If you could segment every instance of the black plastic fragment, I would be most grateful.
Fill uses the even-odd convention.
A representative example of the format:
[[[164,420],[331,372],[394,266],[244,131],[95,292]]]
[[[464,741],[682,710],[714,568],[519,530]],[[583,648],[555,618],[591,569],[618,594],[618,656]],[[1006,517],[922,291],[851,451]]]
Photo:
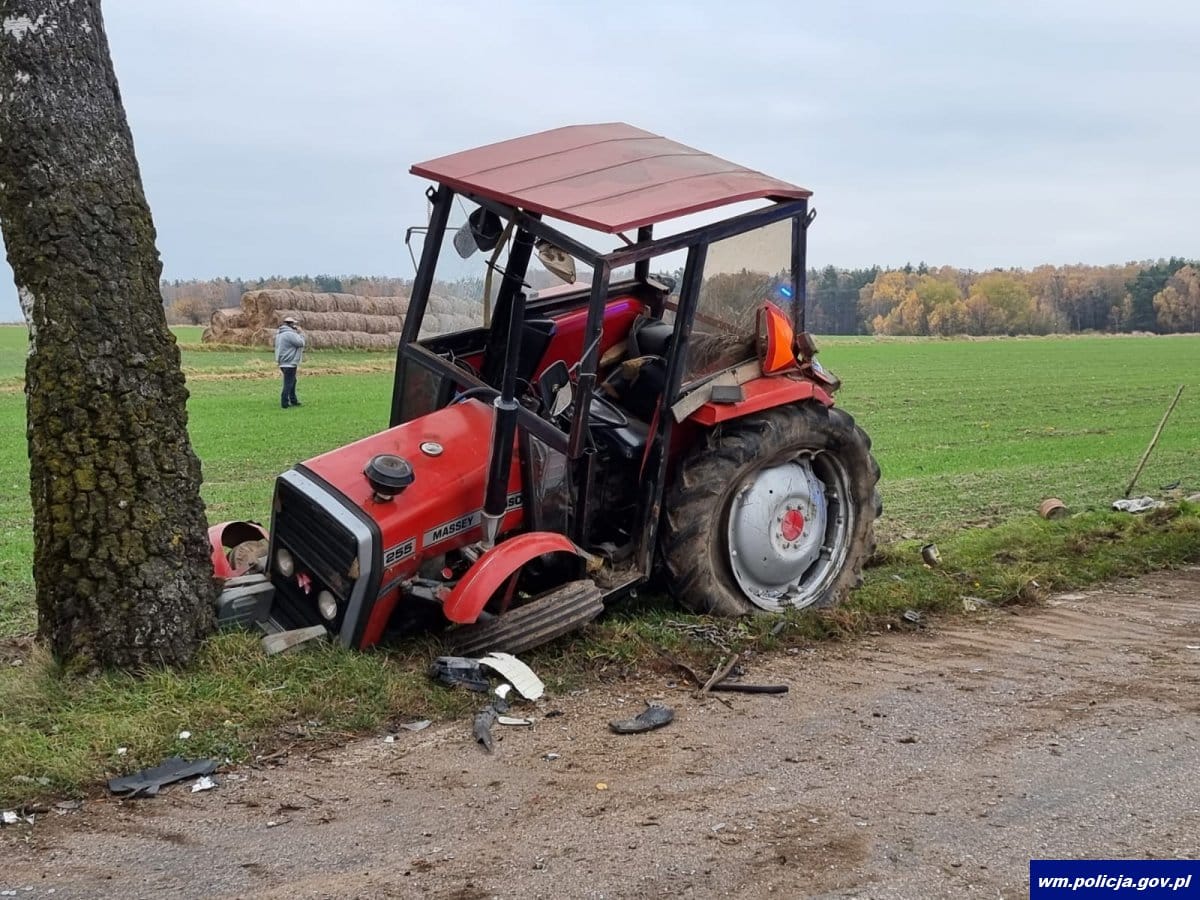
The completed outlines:
[[[434,679],[451,687],[462,686],[472,691],[485,692],[489,690],[490,684],[477,661],[466,657],[440,656],[435,659],[429,668],[429,676]]]
[[[156,795],[161,787],[185,779],[213,774],[217,767],[216,761],[211,759],[188,761],[178,757],[172,757],[163,761],[160,765],[142,770],[133,774],[112,779],[108,783],[109,790],[116,794],[125,794],[130,797]]]
[[[670,707],[659,704],[650,703],[645,710],[633,719],[609,722],[609,726],[612,731],[619,734],[628,734],[646,732],[669,724],[674,719],[674,710]]]

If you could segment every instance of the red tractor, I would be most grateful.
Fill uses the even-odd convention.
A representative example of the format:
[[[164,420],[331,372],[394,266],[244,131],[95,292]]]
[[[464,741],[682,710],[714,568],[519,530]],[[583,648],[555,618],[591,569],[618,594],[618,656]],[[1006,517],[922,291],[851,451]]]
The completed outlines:
[[[627,125],[605,124],[561,128],[439,158],[411,168],[429,181],[430,216],[397,354],[389,429],[297,465],[277,478],[270,531],[269,576],[274,589],[264,625],[276,631],[322,625],[349,647],[366,648],[388,635],[450,624],[447,641],[463,655],[495,649],[519,652],[580,627],[613,602],[659,577],[679,603],[694,611],[731,616],[835,604],[859,583],[881,506],[869,438],[832,400],[839,382],[819,365],[805,326],[805,262],[809,191]],[[749,200],[756,207],[710,224],[656,233],[669,220]],[[485,252],[475,278],[464,277],[467,258]],[[683,263],[675,278],[651,274],[656,258],[660,269]],[[449,229],[451,215],[471,208],[461,228]]]

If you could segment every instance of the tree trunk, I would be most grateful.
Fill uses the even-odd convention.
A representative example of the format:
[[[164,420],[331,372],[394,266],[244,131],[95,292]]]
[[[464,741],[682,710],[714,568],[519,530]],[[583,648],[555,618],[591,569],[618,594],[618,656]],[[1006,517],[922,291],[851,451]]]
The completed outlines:
[[[50,642],[55,656],[75,670],[185,664],[213,625],[213,585],[200,484],[202,471],[187,436],[186,391],[174,337],[167,328],[159,287],[161,264],[97,0],[0,0],[0,222],[30,335],[26,388],[34,534],[34,567],[40,636]]]

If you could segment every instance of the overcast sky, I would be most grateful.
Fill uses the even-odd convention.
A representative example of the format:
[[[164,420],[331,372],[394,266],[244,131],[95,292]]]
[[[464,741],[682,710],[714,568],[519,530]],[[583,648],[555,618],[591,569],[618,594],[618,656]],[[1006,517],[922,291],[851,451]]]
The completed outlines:
[[[810,263],[849,266],[926,262],[976,268],[1200,255],[1200,5],[1191,0],[993,2],[812,3],[741,0],[482,2],[458,0],[104,0],[106,25],[168,278],[310,273],[412,275],[403,230],[425,220],[424,183],[406,172],[414,161],[573,122],[624,121],[811,188],[820,215],[810,235]],[[4,264],[0,280],[0,321],[20,320],[11,273]]]

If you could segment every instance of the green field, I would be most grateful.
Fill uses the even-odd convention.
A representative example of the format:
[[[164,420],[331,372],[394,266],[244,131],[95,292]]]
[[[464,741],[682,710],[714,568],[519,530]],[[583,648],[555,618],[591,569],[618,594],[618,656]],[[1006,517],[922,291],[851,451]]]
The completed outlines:
[[[879,527],[883,538],[937,538],[965,526],[994,524],[1031,511],[1044,496],[1059,496],[1073,509],[1102,508],[1119,496],[1177,385],[1200,375],[1200,337],[1088,337],[976,340],[833,338],[823,341],[822,361],[846,382],[838,400],[870,432],[883,473],[884,519]],[[391,382],[391,354],[346,351],[309,352],[300,382],[301,409],[278,409],[278,374],[268,350],[210,350],[199,344],[200,328],[178,328],[190,393],[189,413],[192,438],[203,465],[210,522],[245,517],[266,521],[273,476],[299,461],[368,434],[386,424]],[[0,327],[0,614],[0,636],[32,629],[30,515],[22,385],[25,333],[22,327]],[[1174,481],[1190,492],[1200,490],[1200,384],[1186,389],[1138,485],[1151,494]]]
[[[1200,506],[1181,503],[1140,517],[1099,512],[1120,493],[1176,386],[1195,376],[1200,338],[1083,338],[977,341],[830,339],[821,359],[847,382],[840,399],[872,434],[883,474],[885,544],[851,601],[831,612],[720,621],[684,613],[666,598],[644,593],[577,633],[526,656],[554,693],[661,665],[663,651],[708,672],[724,652],[767,652],[823,639],[899,626],[904,610],[962,616],[967,594],[974,608],[1036,602],[1047,592],[1200,559]],[[317,746],[405,717],[441,719],[469,714],[474,697],[439,688],[424,675],[429,657],[445,650],[431,638],[363,654],[328,645],[268,658],[251,633],[214,635],[187,670],[65,678],[45,649],[19,637],[33,629],[30,524],[21,373],[25,336],[21,327],[0,330],[0,654],[17,654],[18,667],[0,662],[0,806],[65,795],[86,796],[102,778],[157,762],[169,754],[208,755],[237,762],[278,747],[281,725],[300,722]],[[198,346],[199,329],[179,329],[190,393],[192,439],[203,462],[210,521],[243,516],[266,520],[273,477],[291,464],[369,433],[386,422],[392,365],[390,354],[310,353],[299,391],[306,406],[284,412],[277,407],[278,376],[268,351],[214,351]],[[1185,393],[1140,486],[1151,493],[1176,480],[1189,493],[1200,489],[1200,399],[1194,384]],[[1053,493],[1083,514],[1056,522],[1031,515],[1036,502]],[[919,543],[937,538],[944,563],[934,570],[920,563]],[[185,728],[193,734],[185,746],[176,736]]]

